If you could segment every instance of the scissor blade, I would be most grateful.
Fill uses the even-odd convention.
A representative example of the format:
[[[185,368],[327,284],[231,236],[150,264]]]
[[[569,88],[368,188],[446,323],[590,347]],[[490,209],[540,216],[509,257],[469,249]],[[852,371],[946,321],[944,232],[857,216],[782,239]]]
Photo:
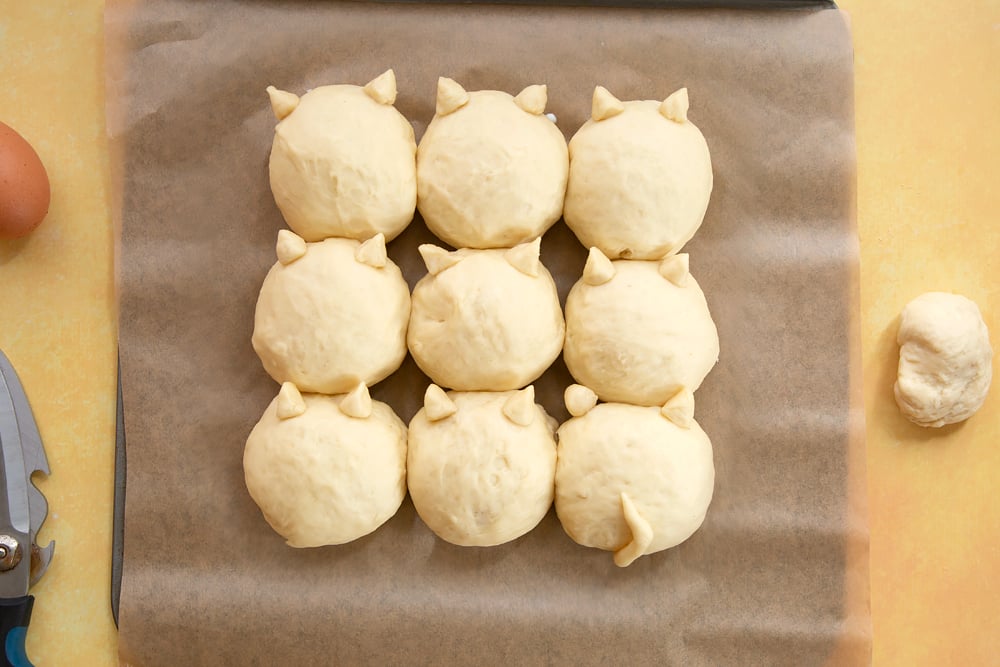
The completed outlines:
[[[48,506],[44,496],[30,480],[35,471],[49,475],[49,466],[46,454],[34,416],[16,371],[2,351],[0,351],[0,373],[4,378],[13,403],[20,438],[26,476],[29,483],[28,490],[30,533],[33,542],[47,516]]]
[[[15,531],[28,535],[30,531],[30,521],[27,477],[21,445],[21,439],[13,399],[8,385],[6,372],[0,372],[0,451],[3,470],[0,479],[0,523],[10,526]],[[0,352],[1,364],[7,360]]]
[[[7,357],[0,350],[0,372],[6,380],[7,386],[13,402],[19,429],[25,466],[29,476],[37,470],[49,475],[49,467],[45,450],[31,408],[17,374]]]

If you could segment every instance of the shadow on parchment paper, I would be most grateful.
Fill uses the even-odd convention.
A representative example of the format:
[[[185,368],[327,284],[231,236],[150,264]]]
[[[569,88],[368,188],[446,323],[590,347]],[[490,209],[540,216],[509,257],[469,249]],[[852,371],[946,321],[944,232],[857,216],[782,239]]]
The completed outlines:
[[[613,664],[740,665],[862,664],[870,659],[867,611],[848,606],[850,581],[866,576],[867,563],[847,562],[848,545],[867,542],[863,517],[854,516],[847,496],[852,408],[850,342],[855,335],[852,273],[857,263],[853,219],[853,90],[850,37],[837,11],[786,13],[320,3],[202,3],[168,0],[136,4],[129,14],[108,2],[109,51],[125,35],[122,78],[109,82],[109,133],[121,176],[120,341],[129,464],[120,632],[121,657],[137,665],[434,663]],[[420,134],[433,113],[434,81],[439,74],[451,75],[471,89],[487,87],[516,92],[529,83],[548,82],[550,107],[568,136],[586,119],[593,85],[601,82],[622,98],[664,97],[681,84],[691,90],[691,118],[703,129],[712,150],[716,184],[704,227],[686,249],[719,328],[720,362],[697,394],[697,417],[715,443],[716,495],[702,530],[678,547],[616,569],[608,553],[578,547],[566,537],[552,512],[530,534],[498,548],[465,550],[434,539],[406,500],[397,515],[371,535],[345,546],[294,551],[269,529],[243,486],[241,458],[245,437],[278,388],[262,371],[249,343],[256,292],[274,258],[274,239],[283,222],[269,194],[265,162],[274,124],[263,88],[272,83],[296,92],[327,82],[364,83],[391,64],[399,82],[398,106]],[[557,278],[561,299],[580,273],[586,251],[560,222],[543,239],[543,261]],[[409,358],[398,372],[372,390],[407,419],[419,406],[427,380]],[[388,248],[411,284],[424,272],[415,245],[433,239],[419,220]],[[560,360],[537,384],[539,399],[556,418],[566,417],[560,394],[570,378]]]

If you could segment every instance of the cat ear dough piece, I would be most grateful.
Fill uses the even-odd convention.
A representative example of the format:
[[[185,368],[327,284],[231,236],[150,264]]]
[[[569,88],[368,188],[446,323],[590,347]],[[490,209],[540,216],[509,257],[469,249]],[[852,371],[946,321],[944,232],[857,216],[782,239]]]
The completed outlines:
[[[306,254],[308,247],[304,239],[289,230],[282,229],[278,233],[276,245],[276,255],[279,262],[283,265],[288,265]]]
[[[397,94],[396,78],[392,69],[388,69],[363,87],[364,92],[375,101],[384,105],[390,105],[394,104]]]
[[[543,115],[547,101],[547,85],[542,85],[531,85],[522,90],[514,99],[515,104],[526,112],[535,115]]]
[[[442,388],[437,385],[432,383],[426,388],[424,399],[424,408],[427,419],[432,422],[438,421],[454,415],[457,411],[457,406],[447,395]]]
[[[615,276],[616,271],[610,259],[595,247],[591,247],[589,253],[588,258],[586,262],[583,274],[583,280],[587,285],[597,286],[608,282]]]
[[[682,388],[661,407],[661,414],[676,425],[685,429],[690,428],[694,418],[695,403],[693,393],[686,388]]]
[[[688,119],[687,115],[689,107],[689,100],[687,88],[681,88],[670,95],[662,102],[659,108],[660,113],[666,118],[677,123],[685,123]]]
[[[592,107],[591,118],[595,121],[599,121],[607,119],[617,115],[624,111],[624,104],[605,88],[601,86],[597,86],[594,91],[592,99]]]
[[[280,90],[273,86],[268,86],[266,90],[268,94],[273,113],[278,121],[282,120],[292,113],[299,104],[300,98],[295,94],[285,91]]]
[[[574,384],[566,388],[564,395],[564,402],[569,413],[574,417],[581,417],[587,413],[596,406],[598,399],[597,393],[584,385]]]
[[[374,268],[385,268],[388,258],[387,254],[384,234],[379,233],[359,245],[355,252],[355,257],[356,261],[370,266]]]
[[[428,271],[432,275],[436,275],[458,263],[462,258],[457,253],[451,252],[432,244],[421,244],[418,249]]]
[[[650,525],[641,515],[627,494],[622,491],[621,496],[622,510],[624,519],[632,534],[632,541],[614,553],[614,563],[620,567],[626,567],[643,555],[653,540],[653,531]]]
[[[440,77],[438,83],[436,105],[436,115],[443,116],[452,113],[467,104],[470,98],[468,93],[462,86],[452,79],[445,77]]]
[[[362,382],[357,385],[354,389],[343,398],[339,406],[341,412],[350,417],[361,419],[365,419],[372,415],[372,401],[366,384]]]
[[[683,287],[687,285],[689,273],[689,255],[685,253],[680,254],[667,257],[660,262],[658,269],[659,273],[665,278],[678,287]]]
[[[537,277],[539,273],[541,236],[533,241],[521,244],[510,249],[504,253],[505,258],[508,263],[522,273],[531,277]]]
[[[513,394],[504,404],[502,408],[503,414],[512,422],[521,426],[528,426],[533,422],[537,409],[534,401],[535,395],[533,385],[528,387]]]
[[[298,389],[294,383],[290,382],[284,382],[281,386],[277,399],[276,412],[277,416],[280,420],[284,420],[296,417],[305,413],[306,409],[306,405]]]

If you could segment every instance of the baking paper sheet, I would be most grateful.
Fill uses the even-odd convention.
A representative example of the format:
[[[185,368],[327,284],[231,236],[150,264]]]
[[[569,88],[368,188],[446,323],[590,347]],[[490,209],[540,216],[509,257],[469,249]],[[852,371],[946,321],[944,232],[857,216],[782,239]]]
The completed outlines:
[[[108,118],[121,228],[119,256],[120,336],[128,462],[120,633],[121,659],[134,665],[567,664],[779,665],[866,664],[871,659],[858,340],[852,49],[846,18],[838,11],[670,10],[296,2],[166,2],[108,3]],[[663,98],[682,85],[690,89],[692,120],[702,128],[712,151],[716,184],[704,226],[686,249],[718,325],[722,350],[719,364],[696,395],[698,419],[715,443],[716,496],[703,528],[683,545],[617,569],[609,553],[578,547],[564,534],[553,513],[524,538],[492,549],[458,548],[434,538],[406,500],[397,515],[374,534],[344,546],[294,551],[270,530],[244,488],[241,459],[245,438],[276,390],[249,346],[254,305],[282,220],[268,189],[267,160],[274,122],[264,90],[268,83],[298,93],[325,83],[364,83],[390,66],[397,72],[399,107],[420,136],[433,114],[436,77],[450,75],[470,89],[493,88],[515,93],[530,83],[548,83],[550,107],[568,138],[588,117],[593,86],[602,83],[622,99]],[[582,271],[585,251],[561,222],[544,237],[542,259],[557,277],[562,298]],[[372,391],[408,419],[418,407],[427,381],[409,359],[401,370]],[[388,250],[412,284],[424,273],[414,248],[431,238],[419,218]],[[561,391],[571,380],[560,361],[537,384],[538,397],[552,414],[564,420]]]

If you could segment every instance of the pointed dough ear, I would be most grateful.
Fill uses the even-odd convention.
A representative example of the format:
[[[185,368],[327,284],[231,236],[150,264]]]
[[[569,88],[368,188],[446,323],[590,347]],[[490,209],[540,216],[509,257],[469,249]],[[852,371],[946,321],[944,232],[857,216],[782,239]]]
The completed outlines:
[[[591,247],[589,253],[587,261],[585,265],[582,278],[585,283],[593,286],[597,286],[605,283],[611,280],[616,274],[616,270],[612,262],[597,247]]]
[[[686,88],[681,88],[670,95],[660,105],[659,110],[662,115],[668,119],[678,123],[684,123],[688,120],[687,115],[689,104],[688,92]]]
[[[684,386],[664,404],[661,409],[661,414],[676,425],[682,428],[689,429],[694,420],[694,415],[695,405],[693,393]]]
[[[685,287],[688,281],[689,271],[689,256],[686,252],[678,255],[669,256],[663,259],[658,266],[658,270],[661,276],[662,276],[678,287]]]
[[[595,121],[600,121],[618,115],[624,111],[624,104],[619,100],[605,88],[601,86],[597,86],[594,91],[592,98],[592,107],[591,118]]]
[[[397,94],[396,79],[392,69],[388,69],[363,87],[364,92],[372,99],[380,104],[386,105],[390,105],[394,104]]]
[[[537,237],[534,241],[524,243],[507,250],[504,254],[506,261],[512,266],[525,275],[532,277],[537,277],[539,273],[540,261],[540,249],[541,237]]]
[[[283,265],[288,265],[305,255],[308,248],[307,243],[298,235],[288,230],[283,229],[278,232],[276,247],[276,255],[279,262]]]
[[[535,394],[533,385],[529,385],[528,387],[515,393],[506,400],[502,408],[502,413],[512,422],[521,426],[529,426],[533,421],[537,413],[537,408],[534,400]]]
[[[626,567],[642,555],[652,542],[653,531],[650,525],[640,514],[627,493],[623,492],[620,495],[623,517],[632,534],[632,540],[625,546],[614,553],[614,563],[620,567]]]
[[[436,115],[443,116],[452,113],[468,103],[469,99],[469,95],[462,86],[452,79],[445,77],[440,77],[438,83],[436,105]]]
[[[307,407],[299,391],[294,383],[290,382],[283,382],[277,397],[276,413],[279,420],[284,420],[296,417],[305,413]]]
[[[342,399],[339,406],[340,411],[346,415],[354,418],[365,419],[371,415],[372,411],[372,401],[366,384],[362,381],[349,393]]]
[[[388,260],[384,235],[381,232],[360,244],[355,251],[355,257],[356,261],[370,266],[374,268],[383,268],[386,264]]]
[[[574,417],[580,417],[586,414],[596,406],[598,399],[596,393],[586,386],[578,384],[572,384],[565,389],[564,394],[564,402],[569,413]]]
[[[424,399],[424,408],[427,419],[432,422],[438,421],[454,415],[457,411],[457,406],[438,385],[432,383],[426,388]]]
[[[547,103],[547,86],[543,84],[539,85],[530,85],[523,89],[514,99],[515,104],[527,113],[535,115],[539,115],[543,114]]]
[[[432,275],[436,275],[460,262],[463,257],[456,252],[451,252],[432,244],[421,244],[418,249],[428,271]]]
[[[295,94],[285,91],[280,90],[273,86],[268,86],[266,90],[268,94],[273,112],[277,120],[282,120],[294,111],[301,99]]]

